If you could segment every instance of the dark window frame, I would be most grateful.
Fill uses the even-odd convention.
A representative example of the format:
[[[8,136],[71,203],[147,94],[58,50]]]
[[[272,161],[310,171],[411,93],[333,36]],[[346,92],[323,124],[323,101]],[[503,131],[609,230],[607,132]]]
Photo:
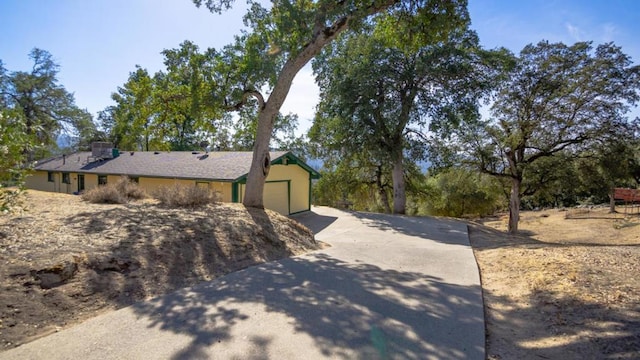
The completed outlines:
[[[106,185],[108,182],[108,176],[106,175],[98,175],[98,185]]]
[[[71,183],[70,173],[62,173],[62,183],[68,184],[72,184]]]
[[[47,172],[48,182],[55,182],[55,176],[54,172],[49,171]]]

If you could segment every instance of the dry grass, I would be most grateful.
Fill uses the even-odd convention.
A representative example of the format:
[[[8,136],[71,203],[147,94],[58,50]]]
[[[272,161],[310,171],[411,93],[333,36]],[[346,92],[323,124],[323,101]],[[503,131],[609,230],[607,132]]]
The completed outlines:
[[[26,198],[27,209],[19,214],[0,216],[0,351],[32,340],[102,313],[203,281],[210,280],[232,271],[263,262],[307,252],[319,247],[310,230],[294,221],[274,212],[246,208],[240,204],[211,204],[187,210],[160,206],[153,200],[120,204],[91,204],[71,195],[29,191]]]
[[[592,209],[588,217],[565,219],[565,212],[554,210],[521,213],[521,233],[517,236],[509,236],[503,232],[506,228],[506,215],[482,220],[484,226],[478,223],[469,224],[470,237],[481,272],[487,327],[487,354],[489,359],[569,359],[640,358],[640,277],[640,232],[636,226],[640,221],[639,217],[610,216],[605,209]]]

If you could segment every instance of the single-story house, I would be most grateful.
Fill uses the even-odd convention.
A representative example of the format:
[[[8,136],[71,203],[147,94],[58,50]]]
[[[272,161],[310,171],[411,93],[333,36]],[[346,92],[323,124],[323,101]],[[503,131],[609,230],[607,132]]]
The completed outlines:
[[[159,187],[176,183],[204,187],[215,191],[223,202],[242,202],[245,191],[247,177],[252,159],[252,152],[185,152],[179,151],[123,152],[109,148],[106,153],[96,155],[96,151],[90,152],[81,152],[55,157],[38,162],[32,175],[26,179],[26,188],[44,191],[67,193],[78,193],[100,185],[117,181],[123,174],[135,181],[150,194]],[[264,193],[264,203],[265,207],[286,215],[310,210],[311,200],[311,180],[319,178],[319,173],[290,152],[282,151],[270,152],[271,166],[266,182]]]

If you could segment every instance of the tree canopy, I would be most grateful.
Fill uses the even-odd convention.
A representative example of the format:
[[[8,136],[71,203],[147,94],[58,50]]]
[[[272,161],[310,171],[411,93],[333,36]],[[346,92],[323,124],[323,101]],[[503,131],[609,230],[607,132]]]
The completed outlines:
[[[575,155],[627,124],[626,111],[639,100],[640,80],[640,67],[632,65],[630,58],[618,47],[612,44],[605,44],[594,47],[589,42],[580,42],[570,46],[560,43],[543,42],[526,46],[517,58],[515,67],[506,73],[505,80],[498,89],[491,111],[492,118],[480,121],[468,121],[461,126],[452,138],[452,142],[443,144],[475,164],[485,173],[508,179],[511,183],[509,232],[516,232],[519,218],[520,199],[523,194],[522,182],[528,178],[535,164],[562,153]]]
[[[139,65],[130,73],[127,82],[118,88],[112,95],[115,105],[106,108],[99,114],[99,120],[107,132],[109,138],[118,148],[136,150],[197,150],[206,142],[212,149],[227,150],[251,150],[254,143],[258,112],[256,108],[231,105],[233,96],[223,84],[230,75],[226,57],[212,49],[201,50],[190,41],[185,41],[177,48],[163,50],[165,68],[152,75]],[[293,134],[298,122],[297,115],[278,115],[274,123],[272,146],[279,148],[295,146],[301,141]],[[231,116],[234,110],[238,116]]]
[[[22,188],[25,176],[34,161],[38,158],[44,157],[58,147],[56,143],[62,132],[73,135],[73,146],[81,146],[85,140],[95,135],[97,130],[90,114],[85,110],[79,109],[75,104],[74,97],[58,81],[59,65],[54,62],[51,55],[47,51],[35,48],[28,54],[34,64],[29,71],[7,71],[0,60],[0,211],[8,210],[17,201],[19,192],[7,191],[2,188],[8,184]]]
[[[396,19],[408,28],[419,28],[434,36],[447,33],[448,29],[466,21],[466,0],[433,0],[429,1],[409,0],[342,1],[322,0],[314,2],[304,1],[277,0],[267,9],[254,0],[249,2],[250,9],[244,19],[248,29],[236,38],[236,43],[223,49],[223,57],[228,64],[229,75],[222,88],[230,89],[225,93],[232,94],[239,106],[254,98],[258,107],[258,119],[252,164],[248,177],[244,205],[263,208],[263,195],[264,183],[270,167],[269,144],[275,120],[297,73],[328,44],[349,28],[356,28],[366,23],[371,17],[384,12],[398,14]],[[230,7],[233,2],[229,0],[193,0],[196,5],[205,6],[211,11],[218,13]],[[269,92],[268,96],[263,96],[262,91]]]
[[[63,132],[79,135],[77,129],[83,129],[85,136],[89,127],[95,129],[91,115],[85,110],[78,108],[75,104],[74,96],[70,93],[58,82],[57,75],[59,71],[59,65],[54,62],[50,53],[42,49],[34,48],[29,55],[33,65],[30,71],[21,71],[7,72],[4,68],[2,71],[0,88],[2,97],[1,103],[3,107],[10,109],[14,117],[21,117],[24,122],[24,130],[27,136],[34,142],[40,145],[40,149],[51,149],[55,147],[59,135]],[[29,161],[36,160],[35,148],[23,149]],[[40,153],[41,158],[47,153]]]
[[[479,99],[490,86],[494,70],[490,64],[491,52],[480,49],[477,36],[465,26],[450,30],[446,37],[438,38],[423,36],[421,41],[399,42],[397,37],[389,35],[387,27],[388,17],[382,17],[371,28],[343,38],[326,49],[314,63],[321,91],[321,100],[316,118],[310,133],[311,140],[318,142],[324,156],[336,156],[342,159],[365,152],[390,169],[393,182],[393,212],[402,214],[406,212],[405,177],[405,158],[414,163],[426,159],[425,144],[429,127],[448,127],[447,122],[457,122],[457,118],[469,112],[475,113]]]

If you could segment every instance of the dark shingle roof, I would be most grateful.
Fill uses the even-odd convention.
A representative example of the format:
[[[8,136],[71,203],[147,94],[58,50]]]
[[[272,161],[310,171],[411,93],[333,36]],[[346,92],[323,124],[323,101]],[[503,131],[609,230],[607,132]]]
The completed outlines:
[[[101,160],[93,160],[91,152],[79,152],[38,162],[35,170],[118,175],[127,175],[132,176],[218,180],[235,180],[245,175],[249,172],[253,152],[211,152],[207,153],[201,152],[194,153],[190,152],[122,152],[117,158]],[[283,151],[269,152],[273,162],[290,153]]]

